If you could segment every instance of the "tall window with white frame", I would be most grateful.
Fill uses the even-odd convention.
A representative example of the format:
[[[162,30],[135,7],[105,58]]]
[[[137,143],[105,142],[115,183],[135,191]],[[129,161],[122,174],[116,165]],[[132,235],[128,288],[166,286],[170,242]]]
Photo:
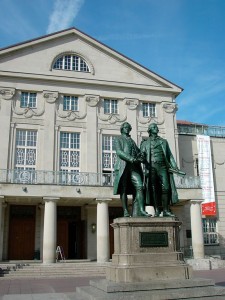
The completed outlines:
[[[63,100],[63,110],[66,111],[78,111],[78,97],[76,96],[64,95]]]
[[[108,135],[103,135],[102,138],[102,162],[103,180],[103,184],[106,185],[111,185],[112,183],[112,176],[114,168],[114,165],[116,161],[116,153],[114,144],[116,136]]]
[[[74,133],[66,132],[61,132],[60,135],[60,161],[61,179],[61,183],[66,184],[78,184],[80,179],[79,175],[80,169],[80,133],[78,133],[72,132]]]
[[[37,131],[33,130],[26,130],[18,129],[16,132],[16,138],[15,161],[15,172],[14,170],[15,178],[16,182],[27,183],[34,183],[35,179],[35,174],[37,154]]]
[[[37,108],[37,93],[31,92],[21,92],[20,107],[23,108]]]
[[[217,219],[215,218],[203,218],[202,220],[203,224],[204,242],[205,245],[214,245],[219,243],[218,237],[217,224]]]
[[[155,103],[151,103],[143,102],[142,105],[142,109],[143,117],[156,117],[156,107]]]
[[[115,99],[104,99],[104,114],[118,114],[118,101]]]

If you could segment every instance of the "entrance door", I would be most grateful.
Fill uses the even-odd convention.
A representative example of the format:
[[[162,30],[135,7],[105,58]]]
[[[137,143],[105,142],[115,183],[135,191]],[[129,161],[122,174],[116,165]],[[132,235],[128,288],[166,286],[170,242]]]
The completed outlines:
[[[57,222],[57,246],[61,246],[63,248],[64,254],[66,259],[68,259],[68,220],[59,219]]]
[[[74,259],[78,258],[79,255],[78,250],[79,242],[77,236],[77,223],[72,221],[68,223],[69,240],[68,243],[68,254],[71,259]]]
[[[83,227],[83,223],[81,222],[72,221],[67,219],[59,219],[57,223],[57,245],[62,247],[64,251],[65,257],[67,259],[79,259],[84,258],[85,254],[84,255],[83,245],[82,240],[83,242],[84,236],[82,239],[82,233],[84,232]]]
[[[10,220],[9,237],[9,241],[8,256],[9,260],[34,260],[35,236],[35,216],[24,215],[20,214],[25,207],[21,207],[17,212],[19,212],[18,215],[14,214],[11,215]],[[35,211],[35,207],[33,207],[33,212]]]

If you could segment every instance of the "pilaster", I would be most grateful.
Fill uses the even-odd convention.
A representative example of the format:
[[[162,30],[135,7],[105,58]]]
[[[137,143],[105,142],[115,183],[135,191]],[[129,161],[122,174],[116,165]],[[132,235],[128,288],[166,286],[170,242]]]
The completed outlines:
[[[54,168],[54,161],[55,153],[54,149],[55,143],[54,143],[55,115],[55,103],[58,97],[58,92],[47,91],[43,91],[43,97],[45,100],[45,104],[44,125],[43,140],[44,142],[43,149],[47,149],[49,151],[43,151],[42,162],[42,168],[46,170],[53,170]],[[48,134],[51,133],[50,135]]]
[[[9,144],[9,140],[10,136],[9,134],[10,130],[11,112],[11,106],[13,97],[15,93],[15,89],[13,88],[0,87],[0,128],[4,129],[1,133],[1,137],[0,154],[1,152],[0,159],[0,169],[6,169],[8,168],[8,164]]]

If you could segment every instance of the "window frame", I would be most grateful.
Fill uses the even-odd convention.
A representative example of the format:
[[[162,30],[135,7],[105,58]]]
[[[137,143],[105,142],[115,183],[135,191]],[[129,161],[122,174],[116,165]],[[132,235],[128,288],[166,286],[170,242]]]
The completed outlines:
[[[149,118],[150,117],[154,118],[157,117],[156,108],[156,104],[152,102],[142,102],[142,106],[141,108],[142,112],[142,116],[145,118]],[[148,106],[145,108],[143,107]]]
[[[208,246],[213,245],[219,245],[219,240],[218,229],[217,218],[202,218],[202,223],[204,239],[204,245]]]
[[[70,95],[63,95],[63,111],[79,111],[79,100],[78,96]]]
[[[118,115],[119,111],[118,110],[118,100],[116,99],[110,99],[104,98],[103,100],[104,114],[113,114]]]
[[[36,172],[37,162],[37,148],[38,136],[38,132],[37,130],[23,129],[16,129],[15,147],[14,162],[14,179],[13,177],[14,182],[19,183],[36,183],[37,176]],[[27,163],[27,161],[31,159],[33,154],[33,157],[34,163]],[[28,143],[28,134],[31,134],[29,138],[30,138],[30,143]],[[32,139],[33,137],[33,145],[30,144]],[[25,162],[21,163],[20,164],[19,160],[22,161],[22,160]],[[32,151],[34,153],[31,155]],[[20,155],[19,153],[20,150]]]
[[[114,145],[115,139],[119,136],[117,135],[103,134],[102,137],[102,172],[111,172],[111,174],[114,170],[114,166],[116,161],[116,151]],[[107,160],[107,155],[109,155],[108,158],[108,163],[109,167],[104,167],[104,156]],[[108,141],[109,142],[104,142],[107,137]],[[106,143],[108,144],[108,149],[106,149],[107,147]]]
[[[23,108],[28,108],[33,109],[37,108],[37,94],[38,93],[34,92],[21,91],[20,103],[20,107]]]
[[[113,177],[114,171],[114,166],[116,162],[116,151],[114,145],[115,139],[120,136],[119,135],[103,134],[102,135],[102,142],[101,157],[102,157],[101,161],[101,165],[103,177],[103,185],[106,186],[111,186],[113,185],[114,175]],[[108,158],[109,163],[108,162],[109,167],[104,167],[104,158],[107,160]],[[105,142],[105,138],[108,138],[108,148]],[[104,149],[107,148],[109,149]]]
[[[81,155],[81,136],[80,132],[74,132],[62,131],[60,132],[60,136],[59,143],[60,141],[59,150],[59,162],[60,178],[60,182],[63,184],[78,184],[80,179],[79,176],[80,171]],[[68,166],[63,166],[62,163],[62,155],[68,155]],[[68,137],[68,147],[63,147],[62,145],[62,141],[63,135]],[[72,163],[71,156],[72,158],[75,152],[75,156],[78,156],[78,161],[77,163],[75,158],[75,164],[78,163],[78,166],[72,166],[71,168],[71,161]],[[74,142],[75,147],[71,147],[71,146]],[[71,137],[74,136],[74,138]],[[77,148],[76,146],[77,143]]]

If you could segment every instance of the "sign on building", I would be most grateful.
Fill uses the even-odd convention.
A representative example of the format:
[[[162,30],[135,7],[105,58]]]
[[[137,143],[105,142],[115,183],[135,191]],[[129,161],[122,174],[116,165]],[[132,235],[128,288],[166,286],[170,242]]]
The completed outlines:
[[[214,184],[212,168],[211,149],[210,141],[210,137],[209,136],[201,135],[197,135],[197,139],[198,159],[199,175],[200,177],[202,189],[202,195],[204,200],[202,204],[202,215],[216,215],[216,205],[215,201]]]

